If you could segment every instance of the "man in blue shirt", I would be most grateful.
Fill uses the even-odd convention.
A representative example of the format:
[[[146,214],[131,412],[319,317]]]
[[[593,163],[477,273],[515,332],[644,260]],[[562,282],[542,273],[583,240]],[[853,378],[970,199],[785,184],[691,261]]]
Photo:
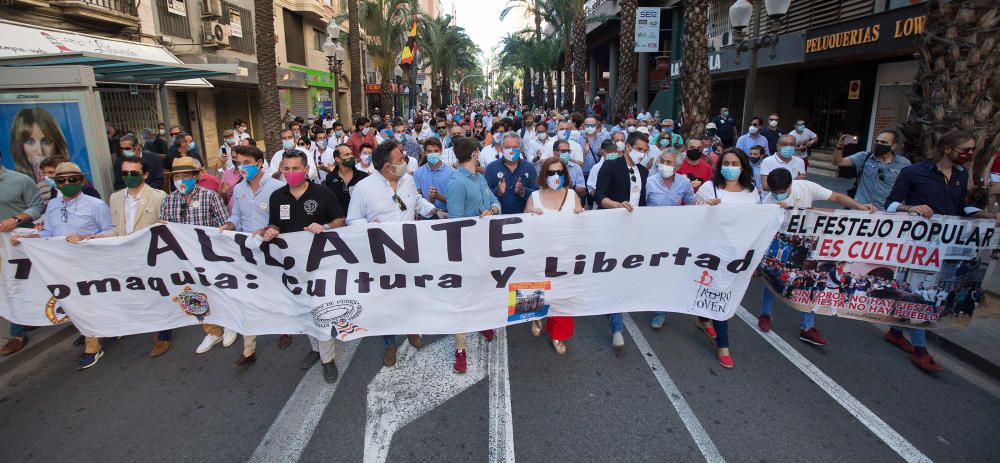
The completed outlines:
[[[442,158],[443,148],[439,139],[431,138],[424,141],[424,150],[427,162],[414,171],[413,176],[419,193],[426,199],[434,203],[435,207],[443,211],[447,211],[447,189],[455,169],[443,162]]]
[[[453,174],[448,190],[449,218],[477,217],[481,218],[493,215],[499,215],[501,210],[500,205],[486,181],[483,175],[478,173],[478,146],[475,140],[468,138],[458,138],[455,143],[454,150],[459,166]],[[458,373],[465,373],[467,368],[466,349],[466,333],[454,334],[455,344],[455,353],[454,370]],[[493,330],[488,330],[481,332],[488,341],[493,339],[494,334]]]
[[[976,146],[975,138],[965,130],[953,129],[939,138],[934,158],[903,168],[885,202],[887,212],[901,212],[914,213],[927,218],[937,215],[943,215],[994,218],[1000,226],[1000,213],[994,214],[972,206],[966,201],[968,178],[968,172],[963,166],[972,159]],[[885,334],[884,340],[911,354],[911,361],[924,371],[935,372],[943,370],[927,352],[925,330],[918,328],[908,328],[911,339],[908,343],[900,328],[894,326]]]
[[[752,120],[747,133],[739,137],[736,143],[736,147],[742,150],[746,153],[754,146],[762,146],[764,149],[764,153],[765,157],[770,155],[771,153],[768,147],[768,140],[760,132],[760,128],[762,124],[761,118],[755,116]]]
[[[646,189],[646,206],[666,207],[686,205],[693,205],[695,201],[693,188],[690,181],[685,175],[675,175],[676,163],[676,155],[672,152],[664,152],[659,156],[654,166],[655,171],[650,173]],[[666,312],[657,312],[651,322],[651,328],[658,329],[663,327],[666,316]]]
[[[537,173],[533,165],[522,157],[521,152],[522,146],[520,136],[515,132],[510,132],[504,135],[502,145],[503,153],[502,158],[492,162],[487,166],[485,174],[486,180],[494,194],[499,199],[502,214],[517,214],[523,212],[527,199],[538,187],[536,183]]]

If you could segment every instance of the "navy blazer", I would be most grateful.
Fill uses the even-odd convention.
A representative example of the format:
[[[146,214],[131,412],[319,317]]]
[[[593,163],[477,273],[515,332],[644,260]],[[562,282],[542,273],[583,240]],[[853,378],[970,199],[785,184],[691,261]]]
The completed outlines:
[[[600,169],[594,194],[596,202],[600,205],[602,199],[606,197],[617,202],[624,202],[630,199],[631,176],[625,157],[620,157],[612,161],[605,160]],[[646,206],[646,193],[647,179],[649,170],[640,163],[634,166],[643,181],[639,199],[639,204],[633,206]]]

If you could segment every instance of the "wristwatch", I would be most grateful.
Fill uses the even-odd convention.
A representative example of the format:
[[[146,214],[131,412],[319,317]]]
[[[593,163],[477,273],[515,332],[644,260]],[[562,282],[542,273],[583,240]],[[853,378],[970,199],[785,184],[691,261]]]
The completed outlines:
[[[322,226],[324,230],[329,230],[331,229],[329,224],[323,224]]]
[[[23,225],[25,222],[24,220],[19,217],[15,216],[13,217],[12,217],[15,221],[15,227],[19,227]]]

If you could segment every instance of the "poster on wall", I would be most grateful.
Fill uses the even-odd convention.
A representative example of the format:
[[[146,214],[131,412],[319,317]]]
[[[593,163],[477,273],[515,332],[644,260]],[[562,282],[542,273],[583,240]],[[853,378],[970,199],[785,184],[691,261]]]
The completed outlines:
[[[966,328],[973,317],[1000,319],[1000,301],[983,284],[997,263],[1000,252],[995,221],[935,215],[930,220],[914,215],[879,212],[872,214],[849,211],[815,210],[795,210],[788,213],[784,223],[768,249],[757,274],[771,292],[790,306],[800,311],[907,327],[928,328]]]
[[[182,16],[186,16],[186,9],[185,0],[166,0],[166,4],[168,12],[177,15]]]
[[[635,52],[639,53],[644,52],[657,52],[659,48],[660,16],[660,7],[637,7],[636,12],[635,39]]]
[[[86,173],[91,172],[83,120],[79,101],[61,99],[59,95],[48,95],[41,93],[12,95],[18,98],[0,102],[0,149],[3,153],[2,160],[3,167],[26,174],[38,183],[46,183],[38,166],[47,157],[56,156],[75,162]]]
[[[229,19],[230,33],[232,37],[241,38],[243,37],[242,30],[242,26],[240,14],[239,10],[230,7],[229,14]]]

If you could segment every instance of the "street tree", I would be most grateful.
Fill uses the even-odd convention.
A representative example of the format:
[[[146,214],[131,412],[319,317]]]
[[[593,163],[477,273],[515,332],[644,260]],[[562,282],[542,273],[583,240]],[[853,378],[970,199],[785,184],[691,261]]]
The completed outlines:
[[[682,63],[682,79],[678,80],[683,84],[682,99],[682,119],[686,137],[700,136],[705,133],[705,126],[709,119],[710,106],[712,99],[712,78],[708,68],[708,44],[707,40],[708,0],[688,0],[683,3],[685,25],[683,38],[684,52]]]
[[[612,120],[617,120],[626,114],[633,101],[633,96],[635,92],[635,85],[634,81],[637,55],[634,50],[635,46],[635,28],[637,0],[623,0],[619,3],[621,17],[619,41],[619,48],[620,52],[618,74],[618,84],[612,114]]]
[[[274,22],[270,19],[274,17],[274,2],[262,0],[254,0],[254,6],[257,17],[268,19],[255,21],[254,35],[257,45],[256,50],[258,66],[258,89],[260,100],[262,124],[264,129],[263,138],[268,152],[274,152],[280,149],[281,113],[278,96],[277,79],[277,66],[274,30]]]
[[[351,85],[350,89],[351,97],[351,112],[344,112],[350,115],[352,119],[363,114],[363,101],[364,93],[363,86],[361,38],[359,19],[359,9],[358,0],[346,0],[348,15],[348,50],[350,57],[351,67],[350,71],[351,79]]]

